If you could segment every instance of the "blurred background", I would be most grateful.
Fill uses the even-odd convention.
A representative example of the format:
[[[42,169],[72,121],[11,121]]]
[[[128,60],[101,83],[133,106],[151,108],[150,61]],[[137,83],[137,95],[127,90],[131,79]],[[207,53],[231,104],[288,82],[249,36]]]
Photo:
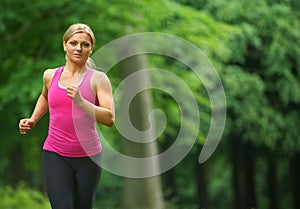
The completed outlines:
[[[218,71],[226,93],[227,113],[226,124],[221,141],[214,153],[206,162],[199,164],[198,159],[210,125],[210,101],[205,88],[197,76],[185,65],[169,57],[150,55],[146,59],[120,62],[107,73],[115,90],[122,79],[141,66],[148,68],[158,68],[170,71],[178,76],[189,85],[195,96],[200,110],[201,124],[196,142],[186,157],[173,168],[157,177],[141,179],[132,179],[119,176],[104,170],[95,204],[95,209],[205,209],[300,209],[300,141],[299,137],[300,101],[300,1],[294,0],[142,0],[82,0],[74,1],[2,0],[0,4],[0,35],[1,39],[0,60],[0,109],[1,113],[0,130],[0,209],[50,209],[44,188],[41,172],[41,148],[47,134],[48,115],[45,115],[35,128],[25,136],[19,134],[18,123],[20,118],[29,117],[42,88],[42,77],[45,69],[65,65],[65,58],[62,46],[62,36],[70,24],[81,22],[90,25],[97,39],[94,51],[106,44],[125,35],[141,32],[161,32],[175,35],[191,42],[203,51]],[[165,92],[153,89],[146,94],[147,102],[143,101],[144,96],[137,97],[133,103],[133,108],[142,107],[140,111],[146,113],[153,108],[161,109],[167,118],[166,128],[154,143],[159,153],[165,150],[175,141],[180,125],[180,109],[173,98]],[[115,127],[110,129],[99,126],[108,141],[116,150],[125,151],[139,149],[122,138]],[[133,123],[141,130],[147,129],[143,119],[133,112]],[[121,104],[121,98],[115,98],[116,106]],[[160,79],[147,74],[147,79]]]

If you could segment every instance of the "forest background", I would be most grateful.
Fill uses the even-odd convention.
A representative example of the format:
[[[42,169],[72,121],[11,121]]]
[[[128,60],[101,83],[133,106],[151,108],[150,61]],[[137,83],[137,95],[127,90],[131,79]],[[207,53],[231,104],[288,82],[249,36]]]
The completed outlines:
[[[0,31],[2,43],[0,53],[0,110],[2,116],[0,122],[0,208],[31,209],[50,208],[44,189],[41,172],[41,147],[47,133],[48,115],[44,117],[33,131],[24,136],[18,133],[18,120],[30,116],[42,86],[42,76],[45,69],[63,65],[65,60],[62,44],[62,35],[70,24],[80,22],[87,23],[94,30],[97,41],[95,51],[102,46],[123,36],[143,32],[159,32],[175,35],[192,43],[203,51],[216,68],[222,81],[226,96],[226,124],[220,143],[214,153],[206,162],[199,164],[198,159],[210,125],[210,101],[204,85],[187,66],[169,57],[149,55],[146,60],[130,62],[147,67],[164,69],[180,77],[189,87],[196,96],[200,111],[201,123],[196,142],[190,152],[176,166],[156,177],[135,180],[116,175],[104,170],[94,208],[108,209],[113,208],[149,208],[194,209],[198,208],[225,209],[244,209],[248,208],[275,209],[300,208],[300,142],[299,138],[300,100],[300,2],[295,0],[158,0],[148,1],[120,0],[36,1],[3,0],[0,4]],[[152,99],[146,102],[139,101],[135,104],[144,104],[146,109],[157,108],[163,111],[168,120],[163,134],[159,136],[156,145],[160,151],[166,150],[175,140],[180,126],[180,109],[173,98],[160,90],[153,90],[146,95]],[[129,74],[130,64],[123,62],[117,64],[107,73],[115,90],[122,79]],[[115,127],[111,129],[101,128],[115,149],[136,149],[125,143]],[[143,123],[145,119],[137,117],[135,124]],[[116,107],[121,103],[120,98],[116,98]]]

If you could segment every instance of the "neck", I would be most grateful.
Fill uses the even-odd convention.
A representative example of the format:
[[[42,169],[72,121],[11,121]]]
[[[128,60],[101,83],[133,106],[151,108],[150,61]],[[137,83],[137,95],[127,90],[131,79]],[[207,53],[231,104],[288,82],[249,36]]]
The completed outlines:
[[[71,73],[74,74],[78,74],[86,70],[86,66],[84,65],[77,65],[73,63],[67,62],[65,68],[66,69]]]

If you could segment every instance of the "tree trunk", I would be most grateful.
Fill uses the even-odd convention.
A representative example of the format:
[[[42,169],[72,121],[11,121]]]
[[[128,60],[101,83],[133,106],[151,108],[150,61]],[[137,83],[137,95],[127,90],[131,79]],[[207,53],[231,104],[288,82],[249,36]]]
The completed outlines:
[[[257,207],[256,198],[255,176],[255,152],[253,147],[251,143],[247,142],[249,143],[244,143],[244,164],[245,184],[245,194],[246,208],[249,209],[253,209]]]
[[[268,184],[269,188],[269,195],[270,199],[269,208],[272,209],[280,209],[281,207],[279,190],[278,179],[278,169],[277,160],[275,154],[271,153],[269,156],[268,174],[267,179]]]
[[[163,186],[165,191],[167,191],[164,194],[165,199],[175,204],[176,204],[178,200],[177,198],[178,194],[177,192],[176,175],[176,170],[177,169],[173,168],[169,170],[162,175],[164,185]],[[167,133],[166,135],[166,139],[160,145],[161,149],[163,150],[167,150],[173,141]]]
[[[234,194],[234,208],[237,209],[244,209],[246,204],[245,203],[245,198],[243,186],[244,185],[243,176],[244,176],[242,163],[243,163],[243,154],[241,139],[239,139],[235,137],[232,138],[231,149],[232,169],[232,178]]]
[[[292,181],[293,195],[293,208],[295,209],[299,209],[300,207],[300,177],[300,154],[298,151],[298,153],[294,155],[290,161],[290,172]]]
[[[162,192],[160,176],[153,176],[148,178],[125,178],[125,183],[124,196],[122,208],[127,209],[160,209],[164,208],[164,205]],[[122,109],[121,114],[129,114],[132,125],[137,129],[141,131],[152,129],[155,124],[149,124],[149,114],[152,109],[152,99],[150,90],[144,90],[137,94],[130,103],[130,111]],[[156,140],[146,143],[140,143],[124,139],[124,151],[125,155],[137,158],[143,158],[157,155],[158,153]],[[120,67],[121,77],[124,78],[132,73],[136,72],[147,67],[147,62],[144,56],[139,55],[128,58],[120,63]],[[139,90],[146,85],[150,86],[149,76],[147,71],[141,71],[144,73],[136,75],[134,83],[130,83],[131,88]],[[123,92],[120,106],[123,107],[122,103],[130,92]],[[154,169],[159,167],[159,162],[154,160],[151,161],[153,168]],[[149,133],[149,135],[140,139],[143,142],[143,140],[147,140],[152,137],[154,133]],[[126,125],[129,123],[125,121],[121,124]],[[123,120],[122,116],[121,120]]]
[[[257,207],[255,180],[255,153],[253,147],[250,142],[244,142],[236,137],[233,137],[232,141],[231,148],[232,149],[231,154],[233,166],[232,177],[234,192],[234,209],[253,209]]]
[[[16,144],[10,154],[11,157],[10,158],[12,173],[12,184],[13,186],[17,186],[21,179],[22,180],[23,179],[25,175],[24,166],[23,167],[24,162],[22,162],[22,152],[21,145],[17,143]]]
[[[207,178],[207,166],[205,163],[199,164],[198,161],[194,161],[196,162],[195,169],[197,189],[197,195],[196,197],[197,201],[198,209],[206,209],[210,208],[209,205],[208,185]],[[201,149],[202,146],[198,145],[197,145],[199,148],[199,152],[195,152],[197,153],[200,153]]]

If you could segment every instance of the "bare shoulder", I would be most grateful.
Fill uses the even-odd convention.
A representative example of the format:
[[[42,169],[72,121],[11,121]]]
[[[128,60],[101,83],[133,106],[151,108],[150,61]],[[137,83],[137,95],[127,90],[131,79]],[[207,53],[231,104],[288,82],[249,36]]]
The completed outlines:
[[[46,69],[43,74],[43,79],[44,83],[47,88],[47,90],[51,82],[55,72],[57,69],[58,68],[53,68],[55,69]]]
[[[57,68],[53,69],[46,69],[44,72],[43,77],[45,80],[52,79],[53,76]]]
[[[93,74],[91,80],[94,85],[98,87],[101,86],[106,85],[110,85],[110,82],[108,77],[104,72],[96,71],[98,70],[93,70]]]
[[[107,75],[103,72],[95,70],[93,70],[93,73],[91,79],[91,88],[94,94],[97,94],[105,92],[111,92],[112,90],[111,84],[109,79]]]

